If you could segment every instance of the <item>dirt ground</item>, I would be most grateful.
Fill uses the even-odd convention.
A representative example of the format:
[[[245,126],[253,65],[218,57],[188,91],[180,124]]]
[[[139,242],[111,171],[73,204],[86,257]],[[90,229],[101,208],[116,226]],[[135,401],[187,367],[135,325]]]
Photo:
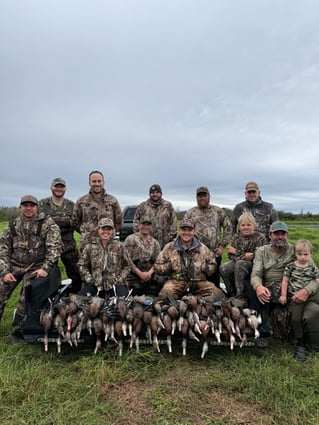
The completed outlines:
[[[107,398],[119,406],[117,416],[114,420],[114,425],[129,424],[133,425],[169,424],[190,424],[203,425],[214,424],[271,425],[271,416],[257,405],[253,405],[233,398],[219,390],[213,389],[208,392],[203,391],[202,395],[195,400],[191,385],[186,382],[184,377],[170,373],[169,378],[165,377],[165,388],[157,381],[145,383],[136,381],[123,383],[119,386],[112,386],[107,389]],[[159,400],[163,397],[162,402]]]

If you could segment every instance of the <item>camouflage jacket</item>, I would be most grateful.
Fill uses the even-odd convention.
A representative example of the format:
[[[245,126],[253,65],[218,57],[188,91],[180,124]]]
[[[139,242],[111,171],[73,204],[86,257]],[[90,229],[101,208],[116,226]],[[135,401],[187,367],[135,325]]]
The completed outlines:
[[[64,198],[61,206],[55,205],[51,197],[47,197],[49,198],[44,198],[39,201],[39,211],[44,213],[46,216],[50,216],[59,227],[60,229],[61,235],[63,242],[73,240],[73,233],[74,231],[71,219],[73,214],[74,202],[65,198]]]
[[[275,221],[279,220],[278,213],[272,204],[264,201],[263,201],[261,197],[254,203],[249,202],[247,200],[236,205],[234,208],[231,221],[232,225],[232,232],[234,235],[237,231],[238,219],[244,212],[250,212],[254,217],[256,221],[256,230],[262,233],[266,236],[267,240],[269,239],[269,229],[271,224]]]
[[[127,236],[124,242],[124,245],[128,252],[134,264],[137,264],[137,262],[146,263],[150,263],[154,264],[160,252],[160,246],[158,241],[152,237],[149,237],[146,243],[144,243],[142,238],[137,234],[132,234]]]
[[[0,235],[0,276],[2,279],[4,275],[10,272],[20,277],[25,273],[25,269],[30,267],[31,271],[39,268],[48,271],[55,265],[62,251],[63,246],[59,228],[50,217],[45,217],[43,213],[39,213],[33,220],[27,221],[24,217],[20,216],[8,224]]]
[[[187,249],[182,245],[180,237],[177,237],[174,241],[168,243],[160,253],[155,263],[155,273],[162,275],[168,275],[170,279],[184,280],[185,282],[189,282],[191,280],[207,280],[207,277],[213,274],[216,268],[216,259],[214,253],[210,250],[195,237],[194,237],[192,246]]]
[[[184,218],[185,220],[189,220],[193,222],[195,226],[195,232],[200,241],[212,250],[216,249],[220,244],[224,247],[229,243],[232,234],[230,221],[223,209],[215,205],[210,204],[207,208],[201,209],[197,206],[190,209],[185,213]]]
[[[255,232],[247,238],[242,237],[240,233],[235,235],[232,239],[230,245],[236,249],[236,253],[234,254],[229,253],[227,257],[231,260],[240,260],[245,259],[245,253],[255,253],[256,249],[260,246],[267,244],[267,240],[265,236],[261,233],[257,231],[253,231]]]
[[[103,217],[107,217],[112,219],[114,223],[116,231],[120,231],[122,224],[122,212],[118,200],[113,196],[104,191],[103,196],[95,197],[91,190],[89,193],[81,197],[76,201],[73,212],[72,221],[74,229],[78,231],[81,235],[81,242],[97,229],[99,219]]]
[[[123,244],[115,239],[111,239],[105,248],[98,237],[90,239],[90,242],[85,245],[78,264],[81,277],[84,284],[94,284],[100,289],[111,289],[113,285],[119,284],[125,284],[127,277],[131,270],[132,264],[130,257]]]
[[[162,199],[160,204],[156,205],[151,203],[150,199],[145,201],[138,205],[133,222],[133,227],[135,232],[138,232],[140,220],[142,216],[148,216],[152,218],[152,236],[159,242],[161,249],[165,246],[165,244],[173,240],[176,236],[176,232],[177,228],[176,225],[177,221],[176,218],[176,214],[173,205],[169,201]]]

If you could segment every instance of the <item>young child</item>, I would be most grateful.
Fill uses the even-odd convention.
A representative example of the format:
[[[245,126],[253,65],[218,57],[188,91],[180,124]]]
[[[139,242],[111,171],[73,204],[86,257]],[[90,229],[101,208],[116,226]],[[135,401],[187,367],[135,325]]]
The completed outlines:
[[[295,261],[287,265],[284,271],[281,287],[281,295],[278,301],[282,304],[287,304],[287,292],[291,297],[291,308],[292,314],[291,321],[292,327],[296,341],[295,358],[300,361],[304,361],[306,357],[306,344],[303,327],[303,321],[302,321],[305,305],[312,300],[314,293],[304,302],[295,302],[294,296],[300,289],[304,289],[310,281],[315,280],[317,281],[319,290],[319,270],[313,262],[312,257],[313,248],[311,243],[307,240],[299,240],[294,244]]]
[[[229,261],[221,265],[220,272],[227,290],[228,296],[230,297],[234,296],[239,299],[243,299],[244,282],[250,275],[252,268],[254,256],[257,247],[267,244],[267,238],[261,233],[255,230],[256,226],[256,222],[254,216],[248,212],[244,212],[238,219],[238,223],[239,233],[234,235],[228,248],[228,253]]]

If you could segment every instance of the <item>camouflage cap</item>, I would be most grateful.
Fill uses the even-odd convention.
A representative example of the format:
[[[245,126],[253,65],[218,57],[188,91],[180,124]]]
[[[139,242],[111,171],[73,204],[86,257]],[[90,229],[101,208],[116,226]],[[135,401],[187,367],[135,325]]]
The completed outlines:
[[[162,193],[162,191],[161,186],[157,184],[153,184],[150,188],[149,191],[149,193],[151,193],[156,191]]]
[[[202,193],[209,194],[210,194],[209,189],[207,187],[201,186],[202,187],[198,187],[196,191],[197,196],[198,195]]]
[[[183,219],[180,225],[180,228],[188,227],[193,229],[195,228],[194,223],[190,220],[185,219],[184,221]]]
[[[98,223],[98,228],[109,227],[113,229],[114,229],[114,224],[112,219],[104,217],[105,218],[101,218]]]
[[[141,217],[140,222],[141,224],[146,223],[152,224],[153,220],[151,217],[152,216],[147,215],[145,215]]]
[[[51,186],[55,186],[59,184],[65,186],[66,186],[66,183],[64,179],[60,178],[56,178],[52,181]]]
[[[259,188],[256,182],[248,182],[246,185],[245,190],[248,191],[259,191]]]
[[[38,205],[38,201],[37,198],[32,195],[26,195],[21,198],[20,205],[26,203],[32,203],[36,205]]]
[[[288,229],[286,224],[283,222],[280,221],[276,221],[271,224],[269,232],[270,231],[272,233],[278,231],[283,231],[287,233],[288,233]]]

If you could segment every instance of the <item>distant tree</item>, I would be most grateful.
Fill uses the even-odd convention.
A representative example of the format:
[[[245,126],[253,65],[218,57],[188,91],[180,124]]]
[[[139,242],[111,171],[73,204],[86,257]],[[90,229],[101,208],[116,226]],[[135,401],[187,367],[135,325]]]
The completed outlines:
[[[0,207],[0,221],[8,221],[15,218],[19,215],[19,208],[15,207]]]

